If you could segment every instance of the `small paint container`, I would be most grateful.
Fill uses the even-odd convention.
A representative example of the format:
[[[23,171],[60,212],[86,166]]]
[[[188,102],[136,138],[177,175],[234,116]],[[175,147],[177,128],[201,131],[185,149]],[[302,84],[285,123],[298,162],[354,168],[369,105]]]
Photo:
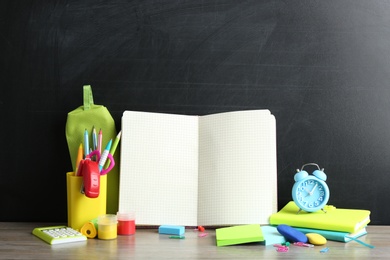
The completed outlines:
[[[117,212],[117,217],[118,221],[117,232],[118,235],[131,235],[135,234],[136,229],[135,224],[135,213],[133,212]]]
[[[108,239],[113,239],[117,238],[117,216],[114,214],[107,214],[98,217],[98,238],[107,240]]]

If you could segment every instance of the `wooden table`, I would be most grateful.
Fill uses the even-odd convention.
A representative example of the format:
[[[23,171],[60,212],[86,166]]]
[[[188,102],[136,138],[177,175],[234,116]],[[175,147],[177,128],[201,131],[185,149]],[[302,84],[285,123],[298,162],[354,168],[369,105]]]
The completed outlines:
[[[120,236],[113,240],[90,239],[86,242],[78,242],[51,246],[31,234],[33,228],[45,226],[58,225],[58,223],[30,223],[0,222],[0,259],[104,259],[280,259],[305,259],[326,258],[381,259],[390,258],[390,226],[367,226],[368,234],[359,239],[376,247],[372,249],[353,241],[346,243],[329,241],[325,246],[318,246],[310,248],[291,246],[288,252],[277,252],[275,247],[256,244],[252,244],[217,247],[215,241],[215,230],[209,228],[207,237],[198,237],[198,233],[190,229],[186,230],[185,239],[171,239],[166,235],[159,235],[156,229],[137,229],[136,234],[132,236]],[[326,247],[330,248],[326,254],[319,251]]]

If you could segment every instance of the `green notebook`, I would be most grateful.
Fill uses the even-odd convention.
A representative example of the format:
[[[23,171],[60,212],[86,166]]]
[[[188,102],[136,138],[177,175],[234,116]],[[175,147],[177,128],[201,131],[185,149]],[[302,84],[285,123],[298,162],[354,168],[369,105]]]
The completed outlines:
[[[216,240],[217,246],[223,246],[239,244],[256,242],[260,242],[264,241],[264,239],[261,228],[259,224],[250,224],[248,225],[244,225],[228,227],[220,228],[216,229]]]
[[[336,208],[332,206],[325,206],[326,213],[321,210],[310,213],[303,211],[298,212],[299,210],[298,206],[292,201],[279,211],[280,212],[275,213],[270,216],[270,225],[276,225],[285,224],[294,227],[308,228],[330,230],[343,232],[354,233],[365,227],[370,221],[370,211],[361,209],[350,209]]]

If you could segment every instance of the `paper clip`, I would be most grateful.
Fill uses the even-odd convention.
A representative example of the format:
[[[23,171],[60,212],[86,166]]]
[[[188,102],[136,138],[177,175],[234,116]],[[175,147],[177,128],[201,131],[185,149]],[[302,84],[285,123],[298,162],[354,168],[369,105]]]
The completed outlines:
[[[305,243],[303,242],[294,242],[293,245],[303,247],[314,247],[314,245]]]
[[[288,252],[289,248],[288,246],[277,244],[272,245],[277,248],[276,251],[279,252]]]
[[[171,239],[184,239],[185,237],[186,236],[178,235],[173,235],[168,237]]]
[[[325,253],[329,251],[329,248],[327,247],[319,251],[322,253]]]

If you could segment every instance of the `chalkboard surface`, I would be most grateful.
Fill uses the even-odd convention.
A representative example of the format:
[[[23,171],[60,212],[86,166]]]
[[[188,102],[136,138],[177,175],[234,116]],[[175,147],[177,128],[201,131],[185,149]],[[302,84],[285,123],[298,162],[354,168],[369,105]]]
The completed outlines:
[[[83,104],[82,89],[86,83],[92,86],[95,103],[105,105],[111,113],[119,130],[123,111],[129,110],[199,115],[228,111],[267,108],[275,115],[277,122],[278,193],[279,209],[291,200],[291,190],[296,169],[306,163],[315,162],[325,169],[331,193],[329,204],[342,208],[371,209],[371,224],[390,224],[389,184],[390,178],[390,43],[390,1],[341,0],[321,1],[281,1],[277,0],[257,1],[128,1],[78,0],[58,1],[7,0],[0,3],[1,77],[0,105],[2,114],[1,137],[0,203],[1,207],[0,221],[67,221],[65,173],[72,169],[65,136],[65,125],[67,113]]]

